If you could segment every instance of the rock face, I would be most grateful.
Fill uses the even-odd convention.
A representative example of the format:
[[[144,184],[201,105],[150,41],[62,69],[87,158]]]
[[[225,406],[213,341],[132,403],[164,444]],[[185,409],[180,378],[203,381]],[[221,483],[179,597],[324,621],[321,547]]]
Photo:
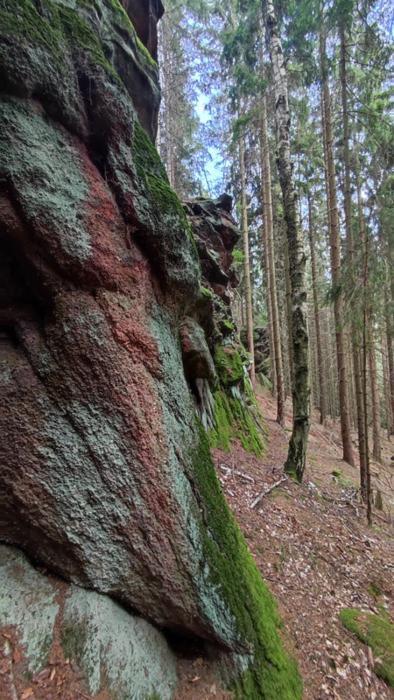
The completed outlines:
[[[260,456],[264,448],[262,421],[248,376],[249,357],[244,345],[240,341],[232,314],[231,305],[234,289],[239,283],[234,269],[233,250],[241,235],[231,214],[232,202],[228,195],[223,195],[214,201],[199,198],[185,203],[185,209],[193,231],[200,259],[205,303],[199,310],[199,322],[204,328],[210,353],[214,360],[216,371],[214,375],[201,372],[197,379],[197,373],[191,381],[197,401],[197,408],[202,422],[209,434],[211,446],[228,450],[232,440],[239,439],[246,449]],[[206,353],[201,349],[200,356],[202,365]],[[194,354],[197,355],[197,345],[194,345]]]
[[[176,668],[175,659],[163,637],[156,629],[140,618],[131,615],[108,597],[44,575],[35,570],[20,551],[0,545],[0,628],[9,632],[8,636],[0,634],[0,658],[3,662],[0,690],[0,698],[5,691],[10,698],[23,696],[24,686],[23,677],[27,678],[36,698],[59,697],[59,681],[63,700],[76,700],[84,691],[96,696],[102,688],[102,679],[105,678],[110,697],[133,698],[159,697],[170,700],[176,685]],[[78,673],[77,669],[83,670],[83,680]]]
[[[300,693],[298,675],[280,645],[275,607],[251,560],[243,540],[226,507],[212,467],[205,433],[196,419],[193,379],[203,372],[213,384],[216,376],[200,322],[207,297],[201,288],[200,263],[185,212],[169,184],[153,144],[159,101],[157,66],[146,47],[155,52],[155,22],[161,11],[161,2],[101,0],[0,0],[0,393],[0,541],[23,549],[30,559],[77,586],[111,597],[155,626],[205,640],[225,656],[222,664],[240,697],[297,698]],[[78,598],[77,617],[94,607],[96,616],[108,615],[111,600],[96,606],[94,594],[79,594],[70,586],[70,601]],[[166,646],[158,632],[151,646],[153,656]],[[20,602],[7,624],[20,628]],[[193,343],[205,352],[205,365],[197,364]],[[93,652],[92,675],[100,678],[99,659]],[[126,680],[125,698],[136,697],[131,679]],[[168,697],[171,672],[163,680],[167,689],[159,697]],[[3,550],[6,570],[14,554]],[[104,633],[113,636],[110,624]]]
[[[255,362],[256,374],[268,377],[270,370],[269,341],[268,328],[264,326],[258,326],[254,328],[254,338]],[[244,344],[247,344],[247,336],[246,331],[241,331],[241,339]]]

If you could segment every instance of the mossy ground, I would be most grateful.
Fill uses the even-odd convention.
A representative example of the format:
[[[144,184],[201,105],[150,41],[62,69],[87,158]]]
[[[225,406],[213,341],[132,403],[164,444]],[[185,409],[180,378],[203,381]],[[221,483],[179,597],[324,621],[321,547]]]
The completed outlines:
[[[356,609],[347,608],[341,611],[340,616],[340,620],[344,626],[372,649],[376,661],[375,666],[375,672],[392,687],[394,688],[394,626],[383,607],[378,614],[366,612]]]
[[[212,582],[219,589],[235,620],[240,638],[246,645],[250,645],[251,661],[249,668],[233,681],[232,688],[237,698],[256,700],[296,700],[302,696],[302,683],[295,663],[288,655],[284,648],[280,634],[281,623],[275,602],[269,590],[262,580],[237,524],[229,510],[223,495],[212,464],[208,442],[204,430],[200,428],[200,448],[194,456],[194,478],[197,484],[206,520],[206,528],[203,533],[204,553],[209,565]]]

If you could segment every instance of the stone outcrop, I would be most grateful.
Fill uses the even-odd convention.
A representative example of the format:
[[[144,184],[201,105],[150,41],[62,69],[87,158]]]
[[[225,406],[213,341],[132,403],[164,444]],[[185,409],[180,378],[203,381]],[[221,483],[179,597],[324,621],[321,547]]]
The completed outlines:
[[[240,233],[231,214],[232,198],[225,194],[214,201],[199,198],[185,203],[185,209],[192,228],[200,260],[202,276],[204,303],[199,305],[198,314],[199,322],[204,329],[210,353],[214,361],[216,371],[214,375],[201,372],[193,377],[192,385],[197,402],[197,409],[202,422],[208,431],[211,445],[227,450],[234,439],[239,439],[244,448],[258,455],[264,450],[264,427],[248,376],[249,357],[245,349],[246,343],[240,338],[233,318],[231,304],[238,281],[234,268],[233,251],[240,238]],[[201,350],[201,361],[207,353]],[[194,348],[195,356],[198,350],[196,344]]]
[[[216,250],[222,275],[217,277],[215,300],[201,288],[201,266],[185,211],[170,186],[153,143],[160,97],[157,66],[149,51],[155,52],[155,22],[161,11],[160,2],[105,0],[0,0],[0,393],[0,542],[19,548],[32,561],[68,582],[62,611],[75,610],[77,623],[88,609],[95,608],[93,626],[110,614],[111,599],[147,622],[145,656],[168,654],[162,632],[153,633],[151,626],[197,639],[215,649],[237,695],[247,698],[299,698],[299,676],[279,643],[276,607],[257,572],[238,529],[228,511],[214,473],[205,432],[196,418],[194,386],[202,373],[212,385],[223,372],[223,357],[215,357],[216,369],[209,358],[215,333],[224,333],[219,324],[206,320],[207,303],[225,302],[226,251]],[[25,558],[12,570],[15,550],[2,549],[4,585],[10,587],[17,568],[35,578]],[[8,619],[30,664],[29,642],[24,640],[19,598]],[[95,650],[90,654],[93,676],[100,679],[100,692],[110,688],[109,671],[100,675],[100,661]],[[150,688],[159,674],[167,691],[157,690],[163,699],[171,694],[171,668],[164,678],[155,664],[145,686]],[[124,634],[133,638],[136,617],[121,614]],[[48,601],[54,616],[56,583],[48,582]],[[124,698],[141,697],[126,677]],[[78,664],[84,669],[85,650],[80,650]],[[42,598],[37,609],[45,613],[47,603]],[[112,638],[113,628],[105,623],[105,634]],[[215,254],[205,264],[213,272]],[[228,217],[223,208],[218,219]]]
[[[265,326],[255,326],[253,334],[254,338],[255,366],[256,374],[261,376],[262,375],[266,377],[270,374],[269,338],[268,333],[268,328]],[[247,344],[247,335],[246,331],[241,331],[241,339],[242,343]]]
[[[0,629],[0,661],[1,667],[0,698],[24,697],[26,686],[32,690],[31,698],[47,698],[60,697],[64,700],[76,700],[90,694],[95,697],[102,688],[102,679],[106,679],[108,698],[148,698],[159,697],[165,700],[172,698],[176,684],[176,660],[162,635],[144,620],[130,614],[108,597],[67,583],[52,576],[46,576],[34,569],[21,552],[12,548],[0,545]]]

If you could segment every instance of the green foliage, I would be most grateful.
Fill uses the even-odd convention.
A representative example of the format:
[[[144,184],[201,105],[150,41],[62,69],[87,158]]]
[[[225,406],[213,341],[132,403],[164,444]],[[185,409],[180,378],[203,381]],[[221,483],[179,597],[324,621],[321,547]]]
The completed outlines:
[[[211,580],[223,597],[235,622],[241,647],[248,653],[250,666],[233,681],[232,688],[237,699],[244,700],[299,700],[302,695],[302,683],[295,663],[284,649],[280,634],[281,623],[275,602],[269,590],[262,580],[237,524],[229,510],[223,495],[213,467],[204,429],[200,428],[200,447],[193,455],[193,473],[203,505],[206,527],[204,531],[204,555],[209,567]]]
[[[374,672],[394,688],[394,626],[385,610],[381,608],[379,614],[370,613],[355,609],[345,609],[340,612],[340,620],[344,626],[372,649],[375,659],[376,659]]]

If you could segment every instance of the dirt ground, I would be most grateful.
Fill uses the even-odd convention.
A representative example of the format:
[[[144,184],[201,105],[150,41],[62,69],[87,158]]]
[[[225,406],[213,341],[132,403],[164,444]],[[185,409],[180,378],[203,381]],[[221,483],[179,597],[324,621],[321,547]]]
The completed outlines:
[[[280,480],[286,455],[291,423],[290,406],[285,431],[275,421],[275,405],[270,395],[264,394],[258,398],[268,426],[268,450],[262,459],[246,453],[237,443],[229,454],[215,449],[213,457],[224,492],[245,536],[262,574],[277,599],[292,652],[297,658],[304,679],[304,700],[388,700],[394,697],[394,693],[374,672],[375,661],[372,652],[344,629],[337,615],[343,607],[355,607],[377,612],[377,605],[383,605],[393,614],[394,546],[392,521],[393,507],[394,464],[391,460],[394,445],[383,437],[383,465],[372,463],[372,484],[375,494],[378,489],[383,497],[383,511],[374,510],[373,527],[367,528],[365,512],[358,498],[358,468],[352,468],[341,460],[340,440],[337,425],[320,426],[315,415],[311,427],[307,467],[304,483],[300,486],[288,481],[283,482],[264,497],[254,510],[250,506],[258,495]],[[222,699],[232,697],[221,690],[202,659],[182,660],[180,665],[181,679],[176,700]]]

